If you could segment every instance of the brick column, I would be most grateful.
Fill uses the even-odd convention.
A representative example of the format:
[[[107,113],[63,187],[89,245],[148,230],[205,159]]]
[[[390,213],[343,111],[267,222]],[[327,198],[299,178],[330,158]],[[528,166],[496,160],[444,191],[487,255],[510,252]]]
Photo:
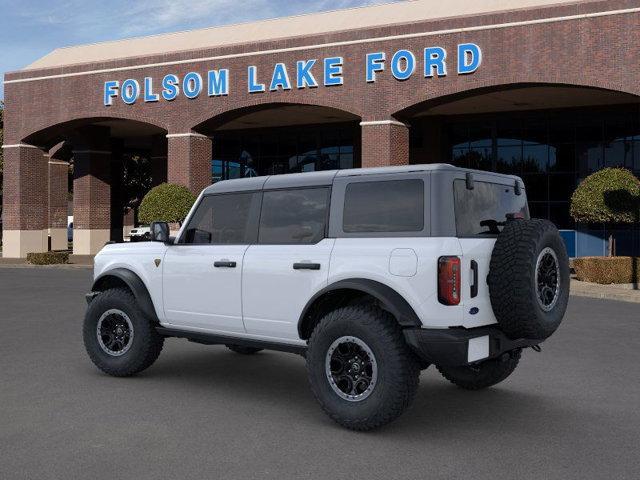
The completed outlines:
[[[51,240],[50,250],[68,250],[67,225],[68,179],[69,163],[51,157],[48,162],[48,179],[49,217],[48,221],[49,233]]]
[[[189,188],[193,193],[198,194],[206,187],[211,184],[211,175],[212,141],[209,137],[195,133],[186,133],[182,134],[167,134],[168,144],[168,182],[183,185]]]
[[[409,165],[409,131],[408,126],[395,120],[385,120],[381,121],[364,121],[360,123],[362,133],[362,168],[372,167],[405,165]]]
[[[73,253],[77,255],[92,255],[98,252],[110,238],[111,220],[111,151],[105,150],[74,150],[73,154],[74,162],[74,191],[73,206],[74,216]]]
[[[151,166],[152,186],[156,186],[162,183],[167,183],[167,138],[163,135],[157,135],[152,138],[152,145],[150,158]]]
[[[24,144],[3,146],[4,161],[3,184],[3,242],[2,257],[7,258],[24,258],[29,253],[47,252],[48,248],[47,228],[48,218],[48,155],[38,147]]]

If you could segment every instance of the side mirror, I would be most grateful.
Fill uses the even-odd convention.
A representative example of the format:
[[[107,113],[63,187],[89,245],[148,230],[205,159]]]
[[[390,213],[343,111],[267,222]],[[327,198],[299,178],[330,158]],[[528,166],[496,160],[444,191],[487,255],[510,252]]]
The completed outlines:
[[[170,232],[169,227],[167,222],[151,222],[150,229],[151,241],[161,242],[168,243],[170,239],[169,234]]]

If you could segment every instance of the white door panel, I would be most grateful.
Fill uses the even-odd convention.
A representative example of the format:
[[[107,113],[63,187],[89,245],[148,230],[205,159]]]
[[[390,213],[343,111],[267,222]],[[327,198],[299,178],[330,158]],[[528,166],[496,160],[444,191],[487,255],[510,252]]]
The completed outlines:
[[[241,283],[244,252],[249,248],[245,245],[175,245],[168,249],[164,259],[163,282],[165,316],[169,324],[183,327],[200,328],[222,332],[245,332],[242,320]]]
[[[253,245],[248,248],[244,260],[242,285],[243,295],[243,318],[247,333],[287,339],[299,339],[297,327],[300,314],[310,298],[327,284],[330,258],[335,239],[325,239],[314,245]],[[294,268],[294,264],[300,264],[298,269]]]

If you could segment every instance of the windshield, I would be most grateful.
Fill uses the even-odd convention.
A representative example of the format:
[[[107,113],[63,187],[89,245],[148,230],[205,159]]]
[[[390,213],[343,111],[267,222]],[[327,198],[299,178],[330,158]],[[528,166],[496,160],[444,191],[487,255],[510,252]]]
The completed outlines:
[[[457,235],[461,237],[480,236],[497,236],[506,222],[509,215],[517,217],[528,219],[529,213],[524,188],[520,195],[516,195],[514,186],[475,181],[473,190],[467,189],[465,180],[454,180],[454,191]]]

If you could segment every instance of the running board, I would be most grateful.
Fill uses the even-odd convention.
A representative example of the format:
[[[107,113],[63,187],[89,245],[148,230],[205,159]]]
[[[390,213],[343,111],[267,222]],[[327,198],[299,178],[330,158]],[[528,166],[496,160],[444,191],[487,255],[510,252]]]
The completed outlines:
[[[184,338],[192,342],[208,345],[235,345],[279,351],[304,355],[307,349],[307,345],[296,345],[274,342],[251,339],[234,337],[217,334],[187,331],[163,327],[156,327],[157,332],[163,336],[168,337]]]

